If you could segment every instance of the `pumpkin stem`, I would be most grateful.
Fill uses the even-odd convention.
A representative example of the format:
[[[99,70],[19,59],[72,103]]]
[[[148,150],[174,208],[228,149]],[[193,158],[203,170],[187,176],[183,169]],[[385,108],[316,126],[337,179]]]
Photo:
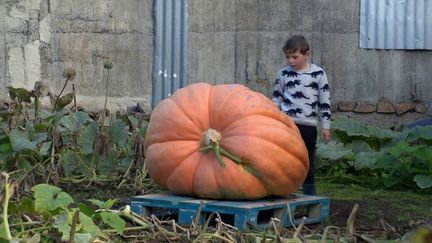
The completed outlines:
[[[223,155],[227,157],[238,164],[243,164],[243,161],[239,158],[233,155],[221,147],[220,146],[220,142],[222,138],[222,135],[216,130],[209,128],[203,137],[202,142],[204,146],[198,151],[206,153],[210,151],[211,150],[213,151],[221,167],[225,167],[225,164],[223,160],[221,155]]]

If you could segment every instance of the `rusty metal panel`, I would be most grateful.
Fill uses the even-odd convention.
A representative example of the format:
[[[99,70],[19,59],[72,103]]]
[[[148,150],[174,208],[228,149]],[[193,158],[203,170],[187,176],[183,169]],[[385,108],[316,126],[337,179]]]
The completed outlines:
[[[154,0],[154,44],[153,59],[152,82],[152,108],[161,100],[168,97],[176,90],[184,86],[188,83],[188,14],[187,10],[188,0]]]
[[[360,48],[383,49],[432,49],[432,0],[361,0],[360,21]]]

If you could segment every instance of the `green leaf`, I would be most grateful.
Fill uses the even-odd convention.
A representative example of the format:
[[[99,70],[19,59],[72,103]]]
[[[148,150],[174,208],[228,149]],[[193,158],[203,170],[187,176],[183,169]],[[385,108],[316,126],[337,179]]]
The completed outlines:
[[[382,180],[386,188],[389,188],[401,182],[402,180],[402,179],[396,176],[387,174],[383,174],[382,176]]]
[[[65,192],[63,192],[61,188],[54,186],[46,184],[38,184],[31,189],[34,191],[35,201],[35,208],[36,212],[43,213],[50,213],[48,212],[58,209],[56,208],[61,208],[66,209],[70,204],[74,202],[71,196]]]
[[[14,152],[14,151],[8,137],[4,138],[6,139],[0,139],[0,160],[6,160],[12,156],[13,156]]]
[[[20,203],[20,207],[21,213],[25,213],[34,214],[35,212],[35,206],[33,200],[29,197],[25,196],[21,198]]]
[[[431,188],[432,186],[432,175],[416,175],[413,180],[416,182],[417,186],[422,189]]]
[[[18,202],[14,201],[10,201],[8,207],[8,214],[11,215],[16,214],[20,214],[22,213],[19,207]]]
[[[352,136],[373,137],[383,139],[390,139],[395,137],[400,134],[391,130],[379,128],[374,126],[370,126],[358,121],[345,117],[341,117],[336,119],[332,122],[332,129],[346,132],[348,136]]]
[[[417,146],[411,146],[408,142],[402,141],[395,146],[390,149],[389,148],[389,153],[397,157],[400,157],[404,155],[409,155],[415,153],[419,147]]]
[[[26,159],[26,157],[22,157],[18,159],[18,162],[19,168],[24,170],[25,171],[30,171],[32,167],[32,166],[31,162]]]
[[[63,133],[77,133],[81,131],[83,127],[92,122],[92,121],[88,114],[80,111],[80,112],[73,113],[67,116],[64,116],[60,119],[59,124],[59,130]]]
[[[110,129],[109,140],[111,145],[117,144],[124,147],[125,146],[127,145],[128,132],[126,128],[127,128],[125,122],[124,124],[123,120],[117,119],[112,125]]]
[[[95,214],[95,210],[87,205],[83,203],[79,203],[78,205],[80,212],[81,212],[90,217],[91,217]]]
[[[76,235],[80,234],[80,235],[85,236],[86,240],[90,233],[90,238],[102,232],[100,230],[95,224],[91,218],[79,211],[79,222],[76,226]],[[65,241],[69,240],[72,222],[72,218],[75,213],[75,210],[71,210],[56,216],[56,219],[53,225],[56,228],[60,231],[62,235],[61,240]],[[87,234],[82,234],[83,233],[89,233]],[[75,239],[78,240],[77,236]]]
[[[148,122],[147,121],[143,121],[140,126],[139,131],[139,133],[144,139],[146,136],[148,126]]]
[[[103,209],[109,209],[119,200],[115,199],[110,199],[105,202],[101,201],[102,200],[92,199],[88,199],[88,201],[89,201],[98,207],[98,208]]]
[[[9,137],[11,145],[13,150],[17,152],[28,149],[31,150],[35,150],[36,148],[36,144],[32,143],[29,139],[26,134],[23,133],[16,129],[12,129],[9,134]]]
[[[88,199],[88,201],[92,203],[98,207],[99,208],[104,208],[105,202],[102,201],[97,199]]]
[[[127,115],[128,119],[130,122],[133,128],[136,128],[138,126],[139,122],[139,121],[136,117],[132,115],[128,115],[128,117]]]
[[[63,166],[62,166],[64,170],[66,176],[72,176],[77,167],[78,163],[78,158],[77,154],[73,151],[69,149],[63,149],[62,152],[62,159],[61,161]]]
[[[102,175],[106,175],[118,169],[118,164],[117,155],[116,151],[113,150],[109,152],[108,156],[104,157],[99,157],[97,168],[99,173],[100,172]]]
[[[431,164],[432,167],[432,149],[427,147],[423,146],[416,151],[415,156],[416,157],[421,160],[428,162],[428,160]]]
[[[97,124],[94,122],[93,122],[88,126],[80,133],[78,141],[78,144],[81,148],[83,153],[85,154],[89,154],[93,153],[93,147],[96,136],[98,129]]]
[[[118,232],[118,233],[123,234],[126,223],[118,214],[111,212],[106,211],[102,211],[100,214],[103,222],[107,224]]]
[[[384,154],[380,157],[379,157],[376,163],[375,168],[378,169],[390,169],[395,168],[398,166],[399,162],[399,160],[393,156],[389,154]]]
[[[357,153],[364,152],[373,152],[376,151],[372,149],[369,145],[369,144],[362,140],[358,139],[354,139],[352,142],[351,147],[353,152]]]
[[[375,166],[378,158],[382,156],[382,153],[378,152],[361,152],[357,154],[355,160],[354,167],[356,170],[365,169],[373,169]]]
[[[344,147],[342,143],[332,142],[328,143],[319,143],[317,144],[316,153],[317,157],[323,159],[338,160],[345,159],[349,160],[354,158],[354,153],[349,149],[345,147]]]
[[[39,151],[40,154],[44,156],[48,155],[49,152],[51,147],[52,142],[50,141],[48,142],[44,142],[40,148]]]
[[[432,125],[428,125],[430,126],[418,126],[414,128],[410,129],[407,129],[403,131],[404,136],[409,142],[413,142],[421,139],[429,141],[432,141]]]
[[[68,211],[56,216],[53,225],[53,227],[58,229],[62,236],[61,235],[61,240],[64,241],[68,241],[70,237],[71,226],[70,225],[71,219],[71,215],[69,211]]]
[[[92,234],[88,233],[76,233],[75,236],[75,242],[78,243],[84,243],[93,242],[91,241],[93,237]]]
[[[80,222],[81,226],[82,224],[82,232],[84,232],[94,234],[98,234],[101,232],[99,228],[93,221],[90,217],[81,212],[79,214]]]

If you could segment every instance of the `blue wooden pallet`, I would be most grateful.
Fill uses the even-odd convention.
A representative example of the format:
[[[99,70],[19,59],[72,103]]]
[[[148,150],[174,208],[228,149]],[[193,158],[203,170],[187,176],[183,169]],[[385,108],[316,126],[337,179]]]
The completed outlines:
[[[132,211],[143,216],[149,216],[154,215],[160,218],[171,219],[175,219],[180,225],[187,226],[191,224],[195,218],[200,224],[209,219],[210,215],[219,214],[224,222],[232,225],[240,229],[246,229],[251,226],[256,227],[267,227],[271,218],[278,218],[282,222],[284,227],[291,227],[300,224],[303,217],[306,217],[305,224],[321,223],[329,218],[329,198],[318,196],[312,196],[300,194],[294,194],[286,198],[269,198],[260,200],[250,201],[209,200],[183,196],[174,195],[167,192],[163,193],[136,196],[131,198],[131,207]]]

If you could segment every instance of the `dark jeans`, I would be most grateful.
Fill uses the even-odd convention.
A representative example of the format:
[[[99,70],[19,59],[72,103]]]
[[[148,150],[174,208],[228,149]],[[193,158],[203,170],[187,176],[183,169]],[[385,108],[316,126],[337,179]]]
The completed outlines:
[[[306,178],[304,182],[304,184],[314,184],[315,171],[314,160],[314,155],[317,139],[317,130],[316,126],[311,126],[296,124],[296,125],[299,129],[299,130],[307,148],[309,157],[309,170]]]

